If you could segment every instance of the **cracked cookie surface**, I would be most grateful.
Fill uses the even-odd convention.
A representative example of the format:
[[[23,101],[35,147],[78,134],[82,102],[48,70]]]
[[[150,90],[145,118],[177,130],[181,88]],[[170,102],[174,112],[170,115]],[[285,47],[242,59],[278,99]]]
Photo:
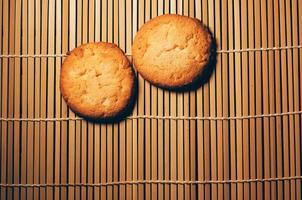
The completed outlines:
[[[60,87],[62,95],[69,107],[78,114],[84,117],[95,119],[104,119],[117,117],[122,112],[125,110],[130,102],[134,87],[134,74],[129,62],[124,53],[115,45],[110,43],[100,42],[98,43],[91,43],[85,44],[74,49],[70,53],[64,61],[62,65],[60,79]]]
[[[199,20],[181,15],[170,14],[168,15],[164,15],[154,18],[143,25],[135,37],[132,49],[133,59],[134,65],[138,72],[146,79],[152,83],[159,86],[169,88],[176,88],[188,85],[193,82],[201,76],[210,59],[212,39],[211,35]]]

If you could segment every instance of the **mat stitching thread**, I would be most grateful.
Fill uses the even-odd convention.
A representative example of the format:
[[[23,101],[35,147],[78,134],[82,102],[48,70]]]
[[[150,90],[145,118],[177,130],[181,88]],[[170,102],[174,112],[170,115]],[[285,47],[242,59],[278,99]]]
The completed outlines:
[[[301,111],[297,111],[278,113],[263,114],[255,115],[240,116],[222,117],[214,117],[208,116],[210,117],[190,116],[160,116],[146,115],[130,116],[125,119],[155,119],[162,120],[166,119],[171,120],[216,120],[214,121],[223,120],[236,120],[253,119],[257,118],[274,117],[291,115],[295,115],[302,114],[302,109]],[[82,120],[84,119],[80,117],[76,117],[56,118],[8,118],[2,117],[1,119],[0,117],[0,121],[31,121],[35,122],[44,121],[69,121]]]
[[[189,184],[220,184],[241,183],[262,182],[282,181],[291,180],[302,179],[302,176],[292,176],[290,177],[270,178],[256,179],[234,180],[206,180],[196,181],[174,180],[142,180],[120,181],[116,182],[94,183],[61,183],[29,184],[0,184],[0,187],[64,187],[71,186],[69,187],[84,186],[94,187],[99,186],[124,185],[145,184],[178,184],[182,185]]]
[[[216,53],[234,53],[249,52],[262,51],[281,50],[294,49],[298,49],[302,48],[302,45],[296,45],[298,46],[293,46],[275,47],[270,47],[252,48],[242,49],[224,50],[217,50]],[[0,58],[33,58],[52,57],[65,57],[68,55],[64,54],[35,54],[29,55],[31,54],[22,55],[12,54],[8,54],[6,55],[0,55]],[[131,56],[131,54],[127,53],[126,52],[126,56]]]

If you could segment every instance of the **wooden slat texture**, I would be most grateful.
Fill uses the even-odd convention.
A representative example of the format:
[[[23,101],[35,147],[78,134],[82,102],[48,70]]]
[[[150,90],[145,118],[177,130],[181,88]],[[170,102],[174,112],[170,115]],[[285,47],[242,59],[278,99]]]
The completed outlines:
[[[302,2],[300,1],[298,1],[298,6],[297,4],[293,4],[293,7],[296,7],[297,12],[298,16],[297,15],[298,23],[293,25],[297,27],[299,37],[297,38],[300,43],[302,40],[302,34],[301,30],[302,26],[302,16],[298,14],[301,10],[302,8]],[[296,157],[297,155],[297,161],[296,159],[297,166],[296,170],[298,175],[301,175],[301,169],[300,171],[301,165],[301,157],[300,159],[301,153],[301,136],[299,132],[296,135],[296,140],[298,139],[298,141],[296,141],[296,145],[297,152]],[[302,106],[302,97],[301,99],[302,91],[302,80],[301,82],[302,74],[302,70],[299,71],[301,72],[297,75],[299,78],[299,83],[296,87],[301,89],[297,92],[297,93],[300,98],[300,102],[298,101],[299,102],[294,101],[299,105],[300,110]],[[300,68],[298,66],[302,66],[301,65],[302,63],[302,53],[301,48],[298,52],[298,57],[299,57],[298,61],[294,61],[294,63],[298,63],[296,64],[299,65],[294,67],[296,68]],[[299,119],[298,126],[299,126],[298,130],[302,131],[302,124],[301,126],[302,120],[300,115],[300,121]],[[300,189],[301,187],[301,181],[298,181],[297,184],[297,188]],[[298,191],[297,198],[300,198],[301,196],[301,191]],[[297,59],[294,55],[294,60]],[[295,16],[292,17],[295,18]]]
[[[268,61],[267,52],[263,52],[262,55],[262,74],[263,94],[262,92],[263,97],[262,101],[263,107],[262,112],[265,113],[269,113],[269,85],[268,70],[269,66],[268,65]],[[267,33],[267,3],[263,1],[262,3],[261,1],[261,28],[262,42],[261,46],[266,47],[268,46]],[[268,118],[264,118],[263,123],[263,143],[266,144],[263,148],[264,153],[263,154],[263,159],[265,160],[269,160],[270,145],[269,140],[269,120]],[[264,169],[263,176],[266,177],[270,177],[270,162],[264,162],[263,165]],[[265,183],[264,186],[264,197],[265,199],[269,199],[271,198],[270,193],[270,183]]]
[[[131,180],[133,176],[133,142],[132,138],[133,134],[133,127],[132,120],[127,120],[126,125],[127,129],[126,130],[126,155],[125,153],[126,159],[126,177],[124,177],[128,180]],[[132,36],[132,2],[129,0],[126,1],[125,14],[125,19],[126,17],[125,24],[126,28],[125,35],[125,47],[125,52],[131,52]],[[126,198],[128,199],[132,199],[133,195],[132,190],[133,192],[132,187],[131,185],[127,185],[126,188]]]
[[[46,159],[47,161],[46,154],[47,150],[46,143],[47,130],[45,122],[41,122],[40,129],[40,183],[46,182]],[[40,97],[41,105],[45,105],[46,106],[41,106],[41,117],[47,117],[46,113],[47,109],[47,104],[46,100],[47,94],[46,86],[47,76],[47,59],[42,57],[41,62],[41,75],[40,79],[41,85]],[[48,30],[47,26],[48,16],[47,9],[48,11],[48,2],[46,1],[42,3],[41,14],[41,24],[42,30]],[[41,36],[41,53],[47,53],[48,36],[47,31],[42,31]],[[46,188],[41,188],[40,191],[40,199],[46,199]],[[22,97],[22,102],[24,101]],[[21,133],[21,137],[22,139],[22,135]],[[23,82],[22,85],[23,87]]]
[[[0,64],[1,62],[0,78],[1,76],[0,87],[0,92],[2,96],[2,76],[3,78],[2,71],[3,62],[1,59]],[[3,38],[3,22],[4,21],[0,20],[0,37]],[[3,54],[2,41],[2,39],[0,39],[0,53]],[[1,17],[3,17],[3,4],[1,3],[0,5]],[[1,97],[0,100],[0,106],[1,104],[0,109],[1,115],[2,117],[2,101],[3,101]],[[2,130],[2,123],[0,123],[0,127]],[[2,142],[0,142],[1,146],[2,148]],[[0,157],[2,158],[2,154],[0,154]],[[0,164],[2,161],[2,159],[1,160],[0,158]],[[2,138],[2,132],[1,134],[1,140]],[[3,169],[0,169],[0,173],[1,171]],[[17,6],[15,7],[19,7],[21,6]],[[16,16],[16,20],[18,19]],[[20,25],[20,22],[19,23]]]
[[[249,71],[248,69],[249,77],[249,114],[254,115],[255,115],[255,92],[256,94],[255,85],[255,53],[251,52],[250,51],[248,55],[248,59]],[[253,119],[249,121],[249,143],[250,147],[249,151],[250,157],[250,178],[256,178],[256,165],[257,167],[256,158],[256,133],[255,126],[256,124],[255,119]],[[255,30],[254,26],[255,22],[254,5],[254,1],[252,0],[248,0],[248,44],[249,48],[254,48],[255,46]],[[250,197],[251,199],[255,199],[257,194],[256,189],[256,183],[251,183],[250,192]]]
[[[262,73],[261,52],[256,52],[255,55],[255,82],[256,90],[255,94],[256,114],[261,113],[262,113],[263,109],[262,101],[263,96],[262,79],[263,81]],[[263,139],[262,141],[263,135],[263,120],[261,119],[257,119],[256,122],[256,177],[258,178],[262,178],[263,176]],[[262,17],[266,17],[261,15],[261,1],[257,0],[254,2],[255,12],[255,39],[254,44],[255,42],[255,47],[257,48],[261,47],[262,42],[261,35],[261,25],[262,25],[261,21]],[[257,183],[257,199],[263,199],[263,183]]]
[[[144,179],[145,173],[145,166],[144,168],[145,162],[145,155],[146,157],[145,150],[145,143],[144,143],[147,130],[145,129],[146,127],[146,120],[144,119],[139,119],[138,121],[137,142],[137,156],[138,160],[137,169],[138,179]],[[145,87],[146,83],[142,76],[138,74],[138,100],[137,105],[138,109],[138,114],[145,114],[146,111],[145,106],[145,100],[146,102],[145,93]],[[140,0],[142,1],[138,1],[137,10],[137,30],[133,31],[136,32],[145,22],[145,0]],[[144,184],[139,184],[138,187],[138,194],[137,198],[139,199],[143,199],[144,197],[144,193],[146,188]],[[132,11],[136,12],[135,10]]]
[[[21,183],[27,183],[27,178],[26,174],[27,166],[26,167],[27,159],[27,122],[23,122],[21,126],[21,167],[20,165],[21,171]],[[21,92],[22,97],[21,110],[21,117],[27,117],[27,74],[28,70],[27,63],[27,59],[22,59],[22,80],[21,87],[22,94]],[[27,2],[22,2],[22,22],[23,38],[26,38],[26,39],[22,39],[22,54],[26,54],[27,52],[27,38],[28,33],[27,24],[27,18],[28,14],[27,9],[28,7]],[[21,199],[26,199],[27,190],[28,189],[25,188],[21,189],[21,196],[20,194]],[[45,182],[46,180],[46,176],[45,169],[44,174],[42,171],[42,176]],[[45,167],[44,170],[46,167],[46,160],[45,158],[45,163],[43,163]],[[44,100],[43,98],[46,105],[46,95]],[[41,79],[46,82],[46,76],[45,79]],[[45,93],[46,91],[46,83],[45,85]],[[46,112],[45,110],[45,116],[43,117],[46,117]],[[44,41],[47,42],[47,39]]]
[[[234,54],[229,54],[229,63],[228,61],[229,67],[229,101],[230,116],[234,116],[235,114],[235,85],[234,83],[235,81]],[[236,179],[236,149],[235,136],[236,138],[235,131],[235,120],[231,120],[230,123],[230,154],[230,179]],[[234,21],[233,9],[233,5],[229,0],[228,9],[228,21],[231,23],[228,23],[228,29],[230,30],[234,30],[234,24],[233,19]],[[235,48],[234,43],[234,35],[233,31],[229,31],[229,42],[228,49],[233,49]],[[231,189],[230,196],[231,200],[236,198],[236,193],[237,189],[236,184],[231,184]]]
[[[222,75],[222,102],[223,116],[227,116],[229,113],[229,98],[227,98],[229,94],[229,85],[228,81],[229,77],[228,60],[228,56],[226,55],[222,55],[222,67],[221,71]],[[230,177],[229,164],[230,166],[230,157],[229,153],[230,151],[229,147],[230,143],[229,138],[229,122],[225,121],[223,122],[222,141],[222,146],[224,147],[221,147],[223,152],[223,165],[220,167],[223,168],[223,178],[225,179],[229,179]],[[221,49],[227,49],[228,47],[228,28],[227,23],[228,19],[227,12],[227,2],[223,1],[221,5],[222,14],[221,17],[222,30],[221,37]],[[223,189],[224,195],[223,193],[224,199],[229,199],[230,195],[230,187],[229,185],[225,185]]]
[[[248,115],[249,105],[248,98],[249,100],[249,91],[248,84],[249,86],[248,71],[249,67],[248,62],[248,53],[246,52],[247,53],[242,53],[242,92],[242,114],[244,115]],[[247,120],[243,120],[243,124],[242,129],[243,127],[242,137],[243,153],[242,151],[243,167],[243,178],[245,179],[249,179],[250,166],[249,159],[249,150],[250,146],[249,141],[249,121]],[[247,8],[248,10],[247,4],[249,3],[245,0],[243,0],[241,6],[241,25],[242,39],[242,43],[241,48],[248,48],[248,15]],[[250,185],[251,184],[247,183],[243,185],[244,187],[243,199],[249,199],[250,195]]]
[[[33,122],[29,122],[27,126],[27,182],[29,183],[33,183],[34,171],[33,166],[34,144],[34,124]],[[34,74],[34,68],[35,68],[34,64],[34,60],[33,58],[29,58],[27,63],[28,67],[28,74],[27,78],[28,78],[27,82],[28,90],[27,89],[28,97],[27,101],[28,99],[27,107],[28,117],[34,117],[34,87],[35,89],[34,82],[35,81]],[[28,15],[28,53],[30,54],[34,54],[34,30],[35,32],[34,23],[34,15]],[[35,12],[34,5],[34,1],[32,0],[33,1],[28,1],[28,13],[33,13]],[[27,193],[27,198],[32,200],[33,196],[33,189],[28,188]],[[52,62],[51,67],[53,71],[54,67]],[[54,90],[52,84],[51,86],[51,90]],[[49,103],[53,104],[55,103],[51,102]]]
[[[299,170],[301,167],[301,151],[300,147],[301,141],[300,142],[301,136],[300,137],[301,129],[301,120],[300,116],[294,116],[294,123],[295,129],[294,127],[293,141],[291,145],[295,147],[294,152],[295,155],[292,155],[293,161],[294,159],[295,171],[293,174],[301,175],[301,170]],[[298,52],[297,50],[293,50],[293,57],[291,58],[293,63],[293,76],[294,76],[292,84],[293,84],[293,105],[294,103],[293,109],[299,109],[301,105],[299,101],[301,94],[299,91],[299,61],[298,56],[299,58]],[[293,1],[291,6],[292,12],[293,13],[290,20],[292,20],[292,37],[293,37],[291,45],[297,43],[298,43],[299,39],[298,40],[299,31],[298,26],[299,28],[298,19],[298,1]],[[296,188],[294,192],[295,192],[296,196],[297,199],[301,199],[301,180],[297,180],[299,181],[294,182]],[[301,60],[301,55],[300,58]]]
[[[270,160],[269,165],[270,177],[276,177],[276,150],[276,119],[272,118],[268,120],[270,124],[269,127],[270,131],[270,135],[268,135],[268,139],[270,140],[269,145],[270,143],[269,150],[269,157],[268,159]],[[268,55],[268,70],[269,92],[269,112],[276,112],[275,106],[276,108],[275,100],[274,95],[275,97],[275,68],[274,63],[275,65],[274,58],[274,52],[269,52]],[[268,46],[274,46],[274,35],[273,24],[274,26],[273,17],[274,13],[273,12],[273,1],[271,0],[267,2],[267,17],[268,23],[267,21],[268,28],[267,26],[268,38]],[[272,200],[277,198],[277,189],[276,185],[278,185],[274,182],[272,183],[271,184],[271,189],[270,191]],[[273,74],[270,77],[269,74]]]
[[[76,2],[71,1],[69,7],[65,0],[61,5],[63,11],[61,15],[62,19],[62,37],[61,35],[62,43],[62,52],[66,52],[67,50],[72,49],[76,46],[76,30],[77,18],[71,18],[71,16],[76,16]],[[68,182],[74,183],[77,181],[75,177],[80,175],[75,173],[78,166],[77,164],[76,153],[79,148],[76,144],[76,122],[69,122],[68,127],[66,123],[62,122],[62,134],[66,135],[68,139],[65,144],[62,144],[62,147],[66,146],[68,154],[67,162],[68,170],[67,168],[68,176]],[[68,116],[67,106],[64,100],[61,97],[61,108],[62,116]],[[75,188],[68,188],[68,199],[75,199],[76,197]],[[75,113],[69,112],[69,116],[74,117]],[[67,14],[69,10],[70,15]],[[69,33],[68,31],[69,28]],[[62,63],[62,58],[61,61]],[[62,168],[63,170],[63,165]]]
[[[55,182],[58,183],[62,181],[66,183],[67,168],[66,165],[66,146],[67,148],[66,141],[66,131],[64,131],[66,122],[62,123],[57,121],[55,124],[55,156],[54,154],[55,160]],[[56,2],[55,18],[56,24],[56,38],[55,53],[61,53],[61,44],[63,43],[61,35],[62,30],[61,29],[62,24],[66,25],[62,21],[61,11],[62,7],[61,2],[57,1]],[[58,91],[60,87],[59,83],[60,75],[60,71],[61,59],[56,57],[55,62],[55,91]],[[66,188],[55,188],[55,198],[62,198],[67,199]],[[55,116],[58,117],[62,116],[61,109],[61,105],[55,107]],[[57,92],[55,92],[55,102],[61,102],[61,95]],[[63,46],[66,47],[66,45]]]
[[[54,148],[55,144],[55,137],[54,133],[55,131],[54,126],[54,122],[47,122],[46,129],[47,127],[46,142],[46,182],[53,182],[55,174],[54,175],[55,169],[54,171],[55,157],[54,152],[55,152]],[[47,93],[46,97],[47,111],[47,117],[55,117],[54,106],[55,108],[54,101],[54,77],[55,73],[54,64],[54,58],[47,58],[47,74],[46,89]],[[48,38],[47,53],[52,54],[56,53],[55,52],[55,1],[48,1]],[[46,193],[47,199],[54,198],[54,188],[47,188]]]
[[[14,182],[20,183],[20,153],[21,145],[20,140],[21,136],[20,131],[20,123],[14,123],[14,141],[13,145],[14,151],[13,156],[14,162],[13,166],[14,172]],[[14,117],[20,117],[21,115],[20,111],[21,81],[21,59],[16,59],[15,62],[14,86]],[[16,15],[15,18],[15,32],[16,30],[14,41],[15,39],[15,44],[14,53],[17,54],[21,54],[21,15]],[[20,188],[15,188],[13,192],[13,199],[19,199],[20,192]],[[16,1],[16,6],[15,13],[21,13],[21,1]],[[39,171],[39,165],[38,167],[37,171],[38,169]]]
[[[61,182],[65,183],[69,182],[69,174],[74,174],[74,157],[75,147],[74,143],[75,143],[74,139],[75,129],[75,122],[70,122],[64,121],[66,122],[61,122],[60,126],[61,130],[61,162],[60,171],[62,175]],[[75,12],[75,9],[70,4],[70,8],[64,0],[63,2],[57,1],[55,7],[60,9],[56,11],[56,18],[58,25],[57,26],[56,33],[59,37],[61,44],[57,41],[56,52],[60,53],[68,51],[68,43],[73,46],[75,43],[74,36],[75,38],[75,26],[73,22],[68,23],[69,17],[67,11]],[[56,93],[56,98],[61,102],[60,109],[60,115],[63,117],[68,115],[68,107],[63,99],[60,94]],[[60,66],[63,60],[61,58],[56,60],[56,66],[57,64],[56,73],[56,87],[58,88],[60,87],[59,83],[60,75]],[[61,190],[61,197],[67,199],[69,192],[68,193],[69,188],[64,188],[66,189]],[[68,24],[70,27],[69,33],[71,37],[69,37],[69,43],[68,40]],[[74,180],[74,175],[71,180],[75,181]],[[69,164],[72,166],[69,168]],[[72,168],[72,170],[69,169]]]
[[[281,80],[282,86],[281,84],[282,98],[282,111],[288,111],[288,98],[289,100],[288,92],[288,88],[287,83],[288,79],[287,52],[285,51],[281,51]],[[288,177],[290,172],[289,165],[289,121],[288,117],[283,117],[283,125],[282,123],[283,129],[282,139],[283,153],[283,175]],[[285,1],[279,1],[280,17],[280,45],[286,45],[286,20]],[[290,185],[289,181],[285,181],[284,186],[284,198],[286,199],[290,199],[291,192],[290,191]]]
[[[242,70],[243,66],[241,54],[239,54],[235,53],[235,89],[236,93],[235,100],[235,110],[236,115],[241,115],[243,114],[242,109],[242,77]],[[237,161],[236,168],[237,168],[236,177],[238,179],[243,179],[243,145],[242,141],[243,133],[243,129],[242,121],[237,119],[236,124],[236,134],[235,138],[236,144],[236,163]],[[234,42],[235,49],[240,49],[242,45],[243,39],[243,35],[245,34],[241,34],[241,27],[240,25],[242,20],[241,15],[243,11],[242,10],[241,6],[240,1],[234,1],[234,21],[235,31],[234,35],[236,39],[237,38]],[[237,199],[243,199],[243,184],[237,184]]]
[[[8,135],[7,138],[7,172],[6,174],[7,178],[7,182],[12,183],[13,181],[13,127],[14,123],[8,123],[7,130]],[[8,110],[8,116],[13,116],[14,100],[14,72],[15,74],[14,64],[15,60],[13,59],[9,59],[8,72],[8,107],[7,112]],[[14,52],[15,40],[14,41],[15,31],[15,27],[13,24],[9,24],[9,43],[8,47],[9,47],[8,51],[10,54]],[[14,21],[15,15],[15,1],[10,1],[9,4],[9,19],[13,21]],[[12,199],[13,197],[13,188],[7,190],[7,199]]]
[[[294,109],[294,105],[293,82],[293,52],[294,51],[291,50],[287,51],[287,81],[288,93],[288,110],[291,111]],[[289,116],[289,175],[291,175],[295,174],[295,140],[294,142],[295,137],[294,122],[294,116]],[[293,35],[292,26],[292,20],[291,16],[286,15],[291,12],[291,2],[287,1],[285,2],[286,22],[286,30],[287,28],[286,37],[286,45],[292,45],[292,39]],[[290,191],[291,199],[296,199],[296,188],[295,181],[290,181]]]
[[[116,123],[93,123],[85,120],[49,121],[5,121],[6,118],[53,118],[78,117],[67,106],[60,93],[60,70],[64,57],[0,58],[0,147],[0,184],[38,184],[99,183],[144,180],[200,181],[209,180],[242,180],[301,176],[301,114],[246,119],[226,120],[163,119],[147,118],[124,119]],[[214,38],[217,50],[300,46],[302,41],[302,2],[298,0],[214,0],[96,0],[92,1],[72,0],[68,1],[2,0],[0,4],[0,55],[17,54],[64,54],[76,47],[87,42],[102,41],[115,43],[126,53],[131,62],[131,47],[136,33],[143,24],[159,15],[171,13],[198,18],[208,27]],[[135,104],[131,116],[145,116],[227,117],[269,114],[302,110],[302,48],[282,50],[256,51],[217,53],[209,80],[193,91],[168,91],[152,85],[136,72],[138,84]],[[301,199],[301,179],[275,181],[215,184],[177,184],[159,183],[119,184],[103,186],[20,187],[10,187],[0,186],[0,199],[168,199]]]
[[[35,72],[34,89],[35,87],[34,94],[34,116],[36,117],[40,117],[41,109],[40,100],[41,84],[40,80],[41,70],[41,59],[35,59],[35,67],[34,74]],[[34,167],[33,169],[35,173],[34,178],[34,183],[39,183],[40,176],[39,175],[39,163],[40,153],[39,149],[40,143],[40,122],[35,122],[34,125],[34,157]],[[41,53],[41,3],[36,1],[35,5],[37,9],[33,9],[36,14],[35,23],[35,32],[36,36],[35,47],[35,51],[33,51],[37,54]],[[34,188],[34,199],[39,199],[39,188]]]
[[[133,122],[132,127],[133,127],[132,134],[132,179],[137,181],[138,177],[138,136],[138,120],[136,119],[131,122]],[[138,29],[138,1],[132,1],[132,11],[131,15],[132,19],[132,26],[131,43],[133,42],[134,36]],[[133,185],[132,198],[135,200],[139,199],[138,198],[138,185]],[[138,105],[139,99],[138,101],[139,96],[137,94],[136,99],[136,106],[134,107],[133,114],[136,115],[138,114]],[[137,86],[137,90],[139,90],[138,87],[140,86]],[[138,76],[137,74],[136,72],[136,76]]]
[[[283,171],[283,167],[282,162],[283,162],[282,149],[282,119],[283,118],[279,117],[276,120],[276,136],[277,158],[277,176],[282,176]],[[281,103],[282,99],[281,86],[281,79],[280,52],[275,52],[275,70],[276,68],[275,75],[275,82],[276,90],[275,94],[276,104],[276,112],[281,112]],[[275,28],[274,33],[275,31],[275,43],[274,45],[278,46],[282,45],[280,43],[280,27],[279,22],[275,20],[274,26]],[[278,199],[283,199],[283,182],[277,182],[277,189],[278,187],[277,195]],[[274,1],[274,17],[278,19],[279,17],[279,8],[278,1]]]
[[[1,116],[6,117],[8,116],[8,93],[9,65],[9,59],[4,59],[1,63],[1,97],[5,97],[5,99],[1,100]],[[8,168],[7,170],[8,159],[7,155],[9,147],[8,147],[7,143],[9,131],[8,130],[8,123],[6,122],[1,122],[1,178],[1,182],[7,182],[7,180]],[[1,51],[4,55],[4,53],[9,53],[9,1],[3,1],[2,4],[2,12],[1,10],[2,16],[2,42]],[[7,197],[8,193],[8,189],[4,188],[2,189],[1,190],[1,199],[5,199]]]
[[[222,90],[223,90],[222,79],[222,55],[217,56],[217,62],[215,70],[216,80],[216,97],[217,101],[216,106],[216,114],[217,116],[221,116],[223,115]],[[217,179],[222,180],[223,178],[223,132],[224,134],[223,127],[223,122],[218,120],[217,124],[216,135],[217,139],[216,143],[217,147],[217,155],[216,153],[217,159]],[[222,45],[222,36],[221,22],[222,18],[220,17],[215,17],[215,35],[217,44]],[[221,4],[219,1],[215,1],[215,16],[220,16]],[[217,198],[219,199],[223,199],[224,194],[223,193],[223,185],[218,185],[218,191]]]

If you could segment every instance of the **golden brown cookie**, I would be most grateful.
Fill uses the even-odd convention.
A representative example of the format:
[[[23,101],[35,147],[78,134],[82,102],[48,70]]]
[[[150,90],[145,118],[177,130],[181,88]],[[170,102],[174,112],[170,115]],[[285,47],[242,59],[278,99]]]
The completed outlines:
[[[202,74],[205,68],[209,62],[211,53],[212,39],[211,35],[198,19],[172,14],[168,15],[164,15],[154,18],[143,25],[140,29],[135,37],[132,50],[134,65],[138,72],[146,79],[152,83],[159,86],[169,88],[176,88],[188,85],[198,79]]]
[[[61,69],[60,86],[62,95],[70,108],[75,112],[81,116],[93,119],[102,119],[115,118],[125,110],[129,104],[134,90],[134,73],[128,60],[122,51],[115,45],[110,43],[100,42],[98,43],[93,43],[85,44],[74,49],[70,53],[64,61]]]

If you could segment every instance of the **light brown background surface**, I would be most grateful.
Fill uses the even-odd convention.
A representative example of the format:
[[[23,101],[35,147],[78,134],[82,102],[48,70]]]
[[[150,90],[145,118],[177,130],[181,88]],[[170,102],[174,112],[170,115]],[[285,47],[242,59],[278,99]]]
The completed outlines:
[[[0,148],[1,183],[100,183],[129,180],[234,180],[296,176],[301,176],[301,115],[288,115],[284,116],[239,120],[180,120],[137,118],[124,120],[116,124],[93,124],[84,120],[54,121],[1,121]],[[63,54],[81,44],[92,41],[107,41],[116,43],[126,52],[131,54],[132,40],[138,28],[152,17],[166,13],[177,13],[199,18],[211,29],[217,41],[218,50],[287,46],[295,46],[301,44],[302,36],[302,1],[298,0],[226,0],[180,0],[176,1],[148,0],[103,0],[85,1],[43,0],[0,0],[0,44],[1,54]],[[164,116],[241,116],[302,110],[302,68],[302,49],[280,50],[217,54],[217,65],[209,81],[196,91],[174,93],[154,87],[138,76],[139,88],[136,106],[133,111],[133,116],[141,115]],[[277,199],[301,199],[301,179],[295,180],[239,183],[225,184],[177,184],[135,184],[93,187],[0,187],[1,199],[93,199],[144,199],[185,199]],[[75,116],[66,106],[60,95],[59,84],[59,76],[61,63],[64,58],[57,57],[41,58],[0,58],[0,85],[0,113],[3,118],[62,118]]]

